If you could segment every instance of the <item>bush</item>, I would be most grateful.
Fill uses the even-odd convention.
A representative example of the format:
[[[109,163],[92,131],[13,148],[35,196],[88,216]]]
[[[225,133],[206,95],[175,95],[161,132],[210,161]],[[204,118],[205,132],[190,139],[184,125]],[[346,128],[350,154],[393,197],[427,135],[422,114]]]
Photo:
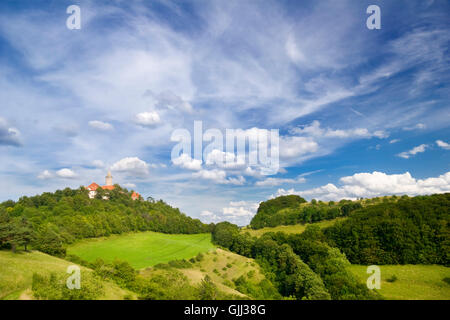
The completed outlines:
[[[32,279],[32,290],[34,298],[41,300],[92,300],[96,299],[103,294],[103,286],[98,278],[87,273],[83,273],[81,277],[81,289],[69,289],[66,285],[66,276],[58,275],[56,273],[52,273],[48,276],[34,273]]]
[[[204,259],[204,255],[201,253],[199,253],[195,258],[196,261],[199,262],[203,260]]]
[[[392,275],[390,278],[386,279],[387,282],[391,282],[392,283],[398,280],[397,276],[396,275]]]

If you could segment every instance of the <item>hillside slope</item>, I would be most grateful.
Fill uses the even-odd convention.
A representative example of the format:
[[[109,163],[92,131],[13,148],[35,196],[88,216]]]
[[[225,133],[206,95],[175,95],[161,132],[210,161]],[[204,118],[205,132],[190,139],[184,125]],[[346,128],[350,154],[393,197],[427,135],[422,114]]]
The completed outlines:
[[[196,259],[190,259],[191,263],[188,268],[181,267],[176,269],[186,276],[190,283],[195,286],[200,284],[207,277],[219,290],[225,294],[246,299],[272,299],[281,298],[274,286],[267,280],[260,267],[254,260],[219,248],[215,250],[209,251],[196,257]],[[139,273],[145,277],[153,277],[159,273],[158,268],[146,268]]]
[[[304,232],[308,226],[317,226],[320,228],[325,228],[329,227],[333,225],[339,221],[344,221],[348,217],[341,217],[330,220],[326,220],[318,222],[312,223],[299,224],[291,225],[282,225],[274,227],[265,227],[260,229],[256,229],[246,228],[240,230],[244,233],[247,232],[252,236],[259,237],[265,233],[272,232],[281,232],[289,234],[298,234]]]
[[[65,277],[69,276],[66,272],[68,266],[73,265],[71,262],[48,255],[37,251],[14,253],[13,252],[0,250],[0,299],[16,300],[17,299],[32,299],[31,289],[33,274],[36,273],[46,276],[53,272]],[[104,300],[109,300],[124,299],[125,296],[135,296],[132,293],[119,287],[115,283],[108,281],[102,281],[104,294],[98,298]],[[81,266],[81,284],[83,287],[83,276],[92,275],[92,270]]]

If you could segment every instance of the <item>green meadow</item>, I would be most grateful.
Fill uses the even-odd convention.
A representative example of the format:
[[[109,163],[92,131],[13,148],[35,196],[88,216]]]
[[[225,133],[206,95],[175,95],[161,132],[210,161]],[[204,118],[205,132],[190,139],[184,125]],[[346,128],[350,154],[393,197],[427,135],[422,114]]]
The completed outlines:
[[[450,284],[442,280],[445,278],[450,278],[450,268],[438,265],[380,265],[381,277],[381,287],[378,291],[385,299],[392,300],[450,300]],[[368,266],[356,265],[351,265],[349,268],[364,284],[369,276],[366,272]]]
[[[274,227],[266,227],[259,229],[253,230],[255,229],[246,228],[242,229],[242,232],[249,232],[253,236],[258,237],[265,233],[270,232],[282,232],[290,234],[295,233],[301,233],[305,230],[307,226],[311,225],[315,225],[321,228],[325,228],[330,226],[334,224],[338,221],[342,221],[348,218],[344,217],[342,218],[337,218],[330,220],[324,220],[319,222],[313,223],[300,224],[290,225],[282,225]]]
[[[180,259],[189,259],[201,252],[206,252],[216,247],[211,243],[211,234],[166,234],[153,232],[149,232],[131,233],[107,237],[83,240],[71,246],[67,249],[67,253],[75,255],[85,260],[92,262],[99,258],[107,262],[117,259],[129,262],[135,269],[140,269],[158,264]]]

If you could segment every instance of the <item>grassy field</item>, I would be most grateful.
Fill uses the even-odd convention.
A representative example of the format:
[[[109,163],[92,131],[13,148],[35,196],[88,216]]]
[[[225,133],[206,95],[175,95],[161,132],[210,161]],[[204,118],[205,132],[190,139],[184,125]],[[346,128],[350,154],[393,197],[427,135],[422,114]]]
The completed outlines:
[[[316,225],[322,228],[328,227],[332,225],[338,221],[342,221],[347,218],[337,218],[332,220],[326,220],[315,223],[309,224],[284,225],[280,226],[272,227],[267,227],[255,230],[248,228],[241,230],[244,232],[249,232],[253,236],[258,237],[265,233],[270,232],[274,232],[297,233],[301,233],[305,230],[308,225]]]
[[[450,277],[450,268],[436,265],[380,265],[381,275],[381,288],[379,292],[384,298],[391,300],[450,300],[450,285],[442,280],[446,277]],[[352,265],[350,269],[364,284],[369,276],[366,272],[368,266]],[[398,279],[393,282],[385,281],[393,276],[394,274]]]
[[[0,251],[0,300],[32,299],[31,288],[33,273],[38,273],[44,275],[54,272],[66,275],[67,267],[73,263],[36,251],[30,252],[25,252],[13,253],[9,251]],[[104,295],[99,299],[123,299],[125,295],[131,293],[120,288],[114,283],[107,281],[102,281],[105,291]],[[87,268],[81,267],[81,281],[83,281],[83,274],[94,272]]]
[[[184,234],[165,234],[153,232],[140,232],[113,236],[105,238],[100,238],[83,240],[69,247],[66,253],[77,255],[83,259],[91,262],[99,258],[111,263],[115,258],[129,262],[134,268],[139,269],[178,259],[187,259],[195,256],[201,252],[207,252],[215,247],[211,242],[211,234],[194,234],[190,235]]]

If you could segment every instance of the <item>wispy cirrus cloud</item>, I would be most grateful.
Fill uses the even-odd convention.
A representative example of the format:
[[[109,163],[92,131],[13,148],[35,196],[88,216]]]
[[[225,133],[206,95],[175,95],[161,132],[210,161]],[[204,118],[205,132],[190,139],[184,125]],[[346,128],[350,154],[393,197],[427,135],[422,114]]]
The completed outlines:
[[[429,146],[426,144],[422,144],[420,145],[415,147],[410,150],[399,153],[397,156],[406,159],[408,159],[416,154],[425,152],[426,150]]]

